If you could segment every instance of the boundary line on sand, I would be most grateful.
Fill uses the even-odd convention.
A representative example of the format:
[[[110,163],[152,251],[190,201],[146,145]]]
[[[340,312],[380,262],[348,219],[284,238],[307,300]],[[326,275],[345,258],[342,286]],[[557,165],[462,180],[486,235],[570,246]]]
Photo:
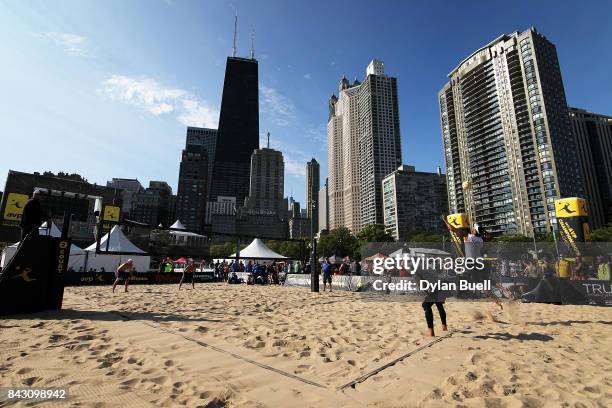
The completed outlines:
[[[122,312],[116,311],[108,311],[111,313],[118,315],[127,320],[140,322],[148,326],[162,331],[167,333],[181,337],[186,340],[193,342],[203,347],[209,348],[220,353],[232,356],[232,357],[246,362],[267,370],[275,372],[278,374],[300,381],[307,384],[321,388],[328,389],[328,387],[298,376],[276,368],[250,359],[218,347],[179,333],[142,320],[136,320]]]
[[[354,388],[358,383],[362,383],[369,378],[407,358],[426,348],[429,348],[445,339],[451,337],[454,332],[453,330],[447,334],[443,336],[437,338],[432,341],[421,346],[401,356],[396,358],[380,367],[365,374],[352,381],[336,388],[341,391],[349,387]]]

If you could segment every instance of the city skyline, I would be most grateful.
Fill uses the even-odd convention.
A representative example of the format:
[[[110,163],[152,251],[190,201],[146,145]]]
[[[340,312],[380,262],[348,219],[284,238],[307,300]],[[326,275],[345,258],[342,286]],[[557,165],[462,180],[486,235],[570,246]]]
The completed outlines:
[[[228,3],[161,2],[151,4],[143,14],[140,4],[77,2],[50,5],[42,2],[3,2],[0,6],[0,36],[5,39],[7,63],[0,70],[1,83],[7,94],[0,104],[0,134],[12,141],[12,148],[26,152],[28,142],[40,147],[24,160],[20,153],[4,159],[0,167],[0,185],[3,189],[8,170],[76,172],[101,185],[113,177],[137,178],[145,185],[151,180],[165,180],[177,191],[178,165],[187,125],[217,128],[225,58],[231,54],[233,11]],[[255,30],[255,57],[260,61],[260,139],[268,130],[275,136],[271,147],[284,153],[286,164],[285,193],[305,203],[305,163],[314,156],[321,164],[322,181],[327,173],[326,134],[327,100],[339,77],[361,77],[362,66],[375,57],[385,61],[398,79],[403,161],[427,172],[444,165],[436,95],[454,66],[478,47],[502,34],[536,27],[557,46],[568,104],[608,115],[611,96],[604,91],[605,69],[612,57],[605,43],[611,28],[596,21],[605,17],[610,6],[587,2],[569,11],[541,3],[532,11],[526,3],[515,10],[498,6],[484,10],[473,4],[454,18],[470,12],[480,25],[463,30],[455,24],[442,28],[453,6],[435,6],[427,10],[402,4],[376,18],[374,36],[337,20],[338,14],[358,21],[368,17],[365,5],[349,3],[320,7],[318,12],[274,2],[258,7],[247,2],[233,2],[238,9],[238,56],[248,56],[252,26]],[[323,40],[342,31],[355,38],[360,47],[338,47]],[[101,15],[119,23],[111,28],[93,19]],[[438,16],[442,21],[430,27],[417,21]],[[302,37],[315,36],[313,49]],[[453,29],[456,33],[449,42],[444,36]],[[476,18],[494,14],[500,20]],[[396,25],[402,19],[415,24]],[[288,38],[277,43],[279,33]],[[97,161],[85,153],[93,150]],[[433,46],[437,57],[429,58]],[[53,16],[43,22],[40,15]],[[118,4],[121,14],[112,13]],[[317,30],[308,25],[318,21]],[[151,35],[159,30],[159,40]],[[176,28],[183,21],[184,29]]]

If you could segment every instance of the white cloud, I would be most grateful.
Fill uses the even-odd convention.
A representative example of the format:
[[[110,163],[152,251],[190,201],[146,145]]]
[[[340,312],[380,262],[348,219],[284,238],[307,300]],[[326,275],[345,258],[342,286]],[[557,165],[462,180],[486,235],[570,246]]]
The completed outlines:
[[[216,128],[218,121],[218,112],[189,92],[178,88],[166,88],[153,79],[145,77],[136,78],[119,75],[114,75],[102,82],[102,91],[112,100],[124,102],[157,116],[165,114],[175,114],[178,121],[187,126],[210,127]]]
[[[309,73],[305,73],[307,74],[304,74],[303,78],[309,80],[311,79],[311,74]]]
[[[301,177],[306,177],[306,162],[299,162],[285,154],[284,155],[285,171],[289,174],[294,176]]]
[[[262,84],[260,84],[261,108],[261,112],[267,115],[272,123],[279,126],[287,126],[295,117],[296,108],[292,101],[288,98],[279,93],[276,89]]]
[[[89,40],[85,37],[77,34],[56,32],[45,32],[43,33],[37,34],[52,41],[57,45],[63,48],[64,52],[72,56],[91,57],[87,49]]]

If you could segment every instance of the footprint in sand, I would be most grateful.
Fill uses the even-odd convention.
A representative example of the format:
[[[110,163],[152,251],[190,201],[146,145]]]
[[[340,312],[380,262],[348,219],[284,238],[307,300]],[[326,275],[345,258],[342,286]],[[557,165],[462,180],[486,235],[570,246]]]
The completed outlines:
[[[25,367],[20,369],[16,372],[19,375],[21,375],[29,373],[33,371],[33,370],[34,369]]]
[[[66,340],[68,337],[64,335],[56,334],[52,334],[49,338],[49,342],[52,343],[58,342],[64,340]]]

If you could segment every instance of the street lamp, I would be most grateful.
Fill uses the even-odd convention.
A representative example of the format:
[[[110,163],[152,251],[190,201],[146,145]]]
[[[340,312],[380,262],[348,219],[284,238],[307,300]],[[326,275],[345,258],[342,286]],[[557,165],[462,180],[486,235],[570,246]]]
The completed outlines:
[[[319,282],[318,265],[316,257],[316,242],[315,235],[314,214],[316,203],[313,199],[310,203],[311,211],[310,215],[311,217],[311,255],[310,260],[311,268],[311,292],[319,292]]]

